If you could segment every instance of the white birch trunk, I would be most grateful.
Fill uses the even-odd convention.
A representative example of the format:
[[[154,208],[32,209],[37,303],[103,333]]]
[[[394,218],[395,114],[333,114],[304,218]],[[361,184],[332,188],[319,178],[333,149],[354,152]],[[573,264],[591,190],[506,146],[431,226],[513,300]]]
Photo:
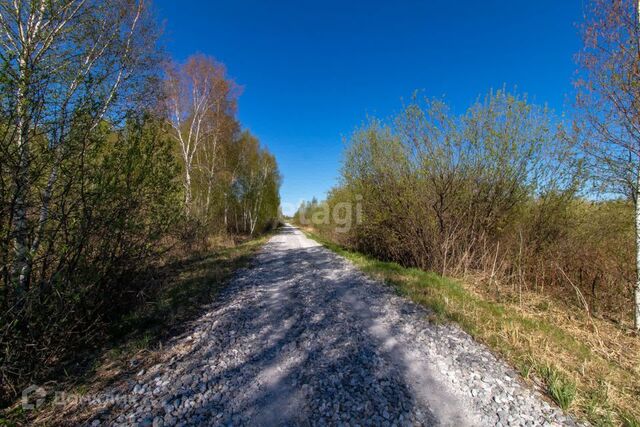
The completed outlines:
[[[229,231],[228,230],[228,198],[227,193],[224,193],[224,220],[225,232]]]
[[[15,258],[13,270],[13,279],[18,295],[22,295],[26,291],[27,279],[25,272],[28,262],[28,233],[26,201],[28,192],[29,166],[29,142],[28,138],[29,124],[26,117],[27,101],[26,62],[22,57],[20,61],[20,78],[16,101],[17,129],[17,144],[19,156],[18,169],[16,173],[15,205],[13,215],[13,225],[15,237],[14,249],[15,253]]]
[[[191,168],[189,164],[185,166],[185,181],[184,185],[185,191],[185,207],[187,215],[189,215],[190,211],[191,201],[192,196],[191,189]]]

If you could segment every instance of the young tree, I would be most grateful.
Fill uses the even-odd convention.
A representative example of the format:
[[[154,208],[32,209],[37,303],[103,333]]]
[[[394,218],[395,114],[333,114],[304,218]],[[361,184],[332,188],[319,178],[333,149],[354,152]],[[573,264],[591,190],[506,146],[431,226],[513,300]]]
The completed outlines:
[[[167,67],[165,84],[166,112],[173,131],[172,135],[179,144],[183,163],[183,183],[185,195],[185,209],[189,215],[193,208],[194,172],[199,171],[206,187],[204,205],[205,213],[209,208],[211,195],[217,172],[217,159],[222,139],[230,139],[237,129],[237,123],[234,118],[238,88],[234,83],[226,78],[225,67],[211,58],[201,55],[195,55],[190,57],[184,65],[171,64]]]
[[[635,0],[592,0],[588,12],[588,19],[584,27],[584,48],[579,57],[583,75],[578,84],[580,91],[578,103],[584,113],[580,123],[586,151],[590,154],[597,180],[603,184],[606,192],[620,194],[633,201],[635,206],[636,242],[636,268],[637,272],[634,298],[635,328],[640,331],[640,207],[639,203],[640,193],[640,17],[639,3]]]
[[[259,141],[245,130],[232,145],[233,149],[229,151],[230,156],[228,165],[229,171],[233,171],[233,178],[230,184],[229,192],[234,211],[234,223],[235,231],[253,234],[260,228],[265,228],[269,222],[277,218],[280,204],[279,194],[280,176],[275,159],[267,150],[261,147]]]
[[[224,166],[224,162],[222,158],[222,146],[230,144],[234,137],[238,133],[239,125],[235,117],[236,99],[232,91],[234,84],[222,78],[219,82],[220,87],[209,118],[212,130],[196,154],[195,166],[199,173],[203,195],[201,203],[202,216],[208,219],[211,215],[215,188],[219,183],[221,172]]]

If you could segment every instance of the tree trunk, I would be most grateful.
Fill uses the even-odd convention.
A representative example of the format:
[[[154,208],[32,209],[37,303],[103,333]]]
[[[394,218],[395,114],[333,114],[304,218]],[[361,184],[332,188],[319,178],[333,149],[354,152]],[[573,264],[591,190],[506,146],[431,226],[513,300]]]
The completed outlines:
[[[58,169],[60,161],[61,161],[58,154],[55,162],[49,176],[47,184],[41,196],[42,203],[39,216],[38,225],[31,247],[29,255],[29,261],[23,268],[22,274],[26,279],[29,283],[33,265],[32,261],[39,249],[43,236],[45,228],[49,215],[49,206],[53,193],[53,189],[58,177]]]
[[[634,293],[634,325],[636,330],[640,332],[640,169],[638,167],[636,179],[635,209],[636,239],[636,281]],[[640,23],[640,0],[638,0],[636,14],[637,12],[637,23]],[[638,74],[637,67],[638,63],[636,61],[636,77]]]
[[[225,232],[229,231],[228,230],[228,204],[227,195],[225,192],[224,197],[224,220]]]
[[[185,189],[185,206],[186,212],[189,217],[190,214],[190,210],[192,194],[191,193],[191,176],[190,165],[187,164],[185,167],[185,181],[184,185]]]
[[[12,278],[19,299],[27,289],[27,278],[24,273],[29,269],[28,221],[27,214],[27,198],[29,182],[29,125],[27,108],[28,88],[26,69],[26,60],[20,59],[20,78],[16,95],[17,135],[17,142],[19,159],[16,177],[15,201],[13,217],[13,224],[15,239],[14,247],[15,257]]]
[[[634,324],[636,330],[640,331],[640,197],[640,171],[638,171],[636,186],[635,220],[636,230],[636,281],[634,293]]]
[[[212,185],[210,181],[207,187],[206,199],[205,204],[204,214],[205,218],[204,219],[208,221],[208,218],[210,203],[212,189]]]

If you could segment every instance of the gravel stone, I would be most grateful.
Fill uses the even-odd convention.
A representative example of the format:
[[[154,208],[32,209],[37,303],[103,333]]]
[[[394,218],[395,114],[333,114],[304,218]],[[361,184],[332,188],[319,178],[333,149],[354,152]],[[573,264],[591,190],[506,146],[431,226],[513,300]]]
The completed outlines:
[[[142,368],[131,382],[114,385],[104,392],[128,396],[99,411],[105,426],[151,425],[155,427],[180,425],[243,426],[299,425],[310,426],[415,426],[578,425],[557,407],[550,405],[538,391],[524,384],[514,370],[454,324],[434,324],[429,321],[429,311],[399,296],[390,287],[367,277],[346,260],[307,238],[297,229],[287,226],[267,243],[249,267],[238,272],[213,305],[188,328],[188,333],[170,340],[159,352],[160,361],[155,366]]]

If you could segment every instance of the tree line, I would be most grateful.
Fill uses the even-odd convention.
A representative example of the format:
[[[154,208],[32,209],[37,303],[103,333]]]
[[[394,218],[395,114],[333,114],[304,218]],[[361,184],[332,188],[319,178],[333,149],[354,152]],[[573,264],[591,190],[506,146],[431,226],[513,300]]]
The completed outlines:
[[[240,88],[226,75],[225,67],[208,56],[196,55],[181,64],[170,61],[158,46],[160,29],[146,0],[13,0],[0,3],[0,242],[0,400],[7,403],[32,377],[42,375],[65,360],[73,349],[93,346],[108,323],[140,301],[138,274],[161,258],[163,253],[178,246],[202,247],[213,234],[259,234],[271,227],[278,218],[280,176],[275,158],[252,134],[243,130],[235,115]]]
[[[361,196],[362,218],[342,232],[325,220],[313,225],[331,239],[379,258],[459,277],[473,277],[490,291],[517,300],[526,291],[537,290],[562,299],[610,320],[640,327],[640,211],[638,207],[640,159],[640,27],[638,3],[631,0],[595,0],[589,3],[582,28],[585,45],[578,58],[580,67],[576,114],[571,122],[556,117],[547,107],[533,104],[525,96],[505,90],[493,91],[473,104],[464,114],[455,115],[442,100],[416,97],[397,115],[387,120],[373,119],[353,133],[344,152],[340,184],[330,191],[324,204],[354,203]],[[310,218],[326,207],[318,203],[304,203],[293,219]]]
[[[270,226],[278,218],[280,177],[274,156],[260,146],[259,141],[248,132],[240,132],[240,126],[235,117],[239,88],[234,82],[226,77],[225,67],[211,58],[195,54],[183,64],[169,64],[166,68],[164,107],[170,127],[169,133],[176,142],[182,167],[181,179],[184,197],[183,201],[186,216],[195,220],[209,230],[213,227],[221,230],[253,234]]]

